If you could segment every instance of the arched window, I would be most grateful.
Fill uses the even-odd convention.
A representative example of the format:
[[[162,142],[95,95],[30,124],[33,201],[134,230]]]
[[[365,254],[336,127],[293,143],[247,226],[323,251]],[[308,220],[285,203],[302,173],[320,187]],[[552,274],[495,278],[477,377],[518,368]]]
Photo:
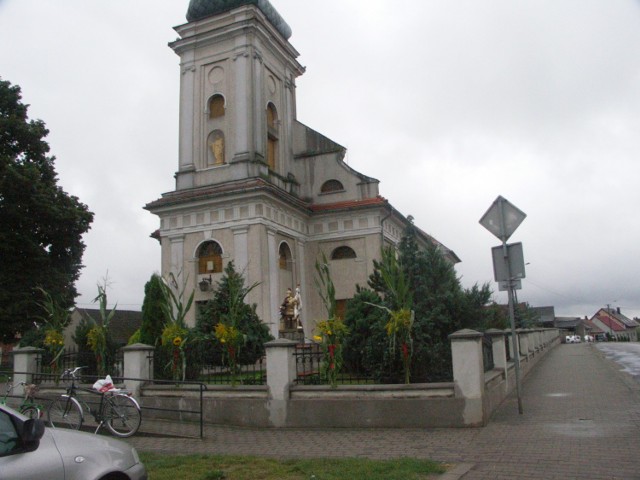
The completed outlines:
[[[222,117],[225,115],[225,103],[224,98],[221,94],[216,94],[211,97],[208,104],[209,116],[210,119]]]
[[[351,247],[345,246],[339,246],[332,252],[331,257],[332,260],[352,259],[357,258],[355,251]]]
[[[321,187],[321,193],[326,193],[331,192],[342,191],[345,189],[344,188],[341,182],[337,180],[333,179],[332,179],[323,183]]]
[[[266,114],[267,120],[267,164],[271,170],[275,170],[277,161],[278,141],[279,134],[278,133],[278,120],[276,108],[272,103],[268,103]]]
[[[285,270],[291,270],[292,264],[292,258],[291,251],[288,245],[283,242],[279,248],[279,268]]]
[[[207,141],[208,147],[208,165],[221,165],[225,163],[225,142],[224,133],[220,130],[215,130],[210,133]]]
[[[207,241],[200,245],[197,255],[198,259],[198,274],[204,274],[217,273],[222,272],[222,247],[215,241]]]

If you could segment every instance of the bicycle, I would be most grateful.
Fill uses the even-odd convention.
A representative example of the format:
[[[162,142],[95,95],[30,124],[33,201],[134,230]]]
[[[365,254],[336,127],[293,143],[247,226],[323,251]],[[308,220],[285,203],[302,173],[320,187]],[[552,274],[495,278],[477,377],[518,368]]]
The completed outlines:
[[[6,405],[11,392],[18,386],[24,386],[24,397],[21,403],[17,408],[20,413],[32,419],[37,419],[41,417],[42,407],[35,402],[34,398],[38,387],[33,384],[28,384],[25,382],[20,382],[16,385],[12,384],[9,378],[5,394],[0,403]]]
[[[77,367],[72,370],[67,368],[60,377],[64,380],[71,379],[71,384],[66,388],[66,393],[55,399],[49,407],[47,414],[49,424],[53,427],[66,427],[77,430],[81,427],[84,420],[84,408],[90,413],[98,424],[94,433],[98,433],[99,429],[104,425],[115,436],[124,438],[134,435],[139,429],[141,422],[141,411],[138,402],[131,396],[130,392],[119,390],[100,392],[92,388],[87,388],[76,385],[79,370],[87,367]],[[100,401],[98,407],[94,409],[90,407],[88,403],[78,396],[78,391],[86,392],[91,394],[100,396]]]

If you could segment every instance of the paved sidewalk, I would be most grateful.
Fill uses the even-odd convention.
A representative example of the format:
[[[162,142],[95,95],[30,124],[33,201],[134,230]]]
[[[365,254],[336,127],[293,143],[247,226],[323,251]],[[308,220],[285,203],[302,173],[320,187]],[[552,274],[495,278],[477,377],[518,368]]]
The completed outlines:
[[[206,426],[204,440],[158,436],[134,437],[128,440],[141,451],[231,454],[245,454],[276,457],[347,457],[390,458],[404,456],[431,459],[455,465],[455,470],[443,478],[461,478],[465,480],[533,479],[640,479],[640,385],[592,345],[584,344],[558,345],[548,353],[524,380],[522,391],[524,415],[518,415],[516,397],[509,397],[495,413],[488,426],[474,429],[264,429]],[[175,425],[157,425],[167,435]]]

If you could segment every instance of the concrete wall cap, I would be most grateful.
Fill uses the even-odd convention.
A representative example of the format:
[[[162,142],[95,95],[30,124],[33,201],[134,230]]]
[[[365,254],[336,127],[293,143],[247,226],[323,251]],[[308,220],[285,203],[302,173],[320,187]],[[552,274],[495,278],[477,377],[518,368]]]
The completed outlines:
[[[134,344],[125,346],[120,349],[123,351],[131,351],[150,350],[155,350],[155,347],[145,344],[140,343],[136,343]]]
[[[493,329],[489,329],[484,333],[491,336],[504,336],[506,332],[503,330],[492,328]]]
[[[25,346],[27,347],[14,348],[10,353],[14,355],[18,354],[39,353],[44,352],[44,349],[42,349],[35,347],[29,346]]]
[[[272,340],[265,343],[264,344],[265,348],[282,347],[295,347],[298,343],[298,342],[291,340],[283,338],[279,338],[279,339]]]
[[[482,333],[475,330],[469,329],[463,329],[453,333],[449,335],[449,339],[471,339],[483,337]]]

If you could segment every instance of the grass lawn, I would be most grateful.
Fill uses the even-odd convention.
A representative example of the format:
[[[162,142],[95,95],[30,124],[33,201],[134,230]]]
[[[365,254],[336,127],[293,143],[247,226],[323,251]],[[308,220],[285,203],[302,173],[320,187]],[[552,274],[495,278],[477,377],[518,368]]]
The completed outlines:
[[[148,471],[150,480],[318,480],[425,480],[446,471],[446,466],[431,461],[406,458],[390,460],[373,460],[356,458],[281,460],[266,458],[243,456],[199,455],[168,455],[140,452],[140,456]]]

